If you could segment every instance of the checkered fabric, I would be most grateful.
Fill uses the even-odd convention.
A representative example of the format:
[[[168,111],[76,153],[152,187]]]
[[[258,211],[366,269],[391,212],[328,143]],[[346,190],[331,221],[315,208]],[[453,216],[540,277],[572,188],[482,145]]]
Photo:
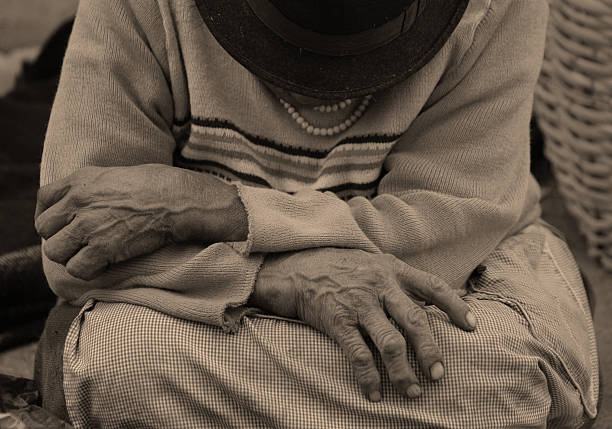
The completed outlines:
[[[225,334],[219,328],[174,318],[141,306],[89,301],[71,326],[64,353],[65,394],[70,418],[76,428],[178,427],[183,428],[438,428],[579,427],[585,415],[595,416],[598,393],[597,351],[587,299],[574,261],[564,242],[539,223],[504,241],[484,263],[487,268],[465,298],[480,321],[475,333],[465,332],[451,324],[440,310],[427,306],[430,326],[445,357],[446,376],[439,382],[428,382],[417,366],[413,351],[409,346],[409,359],[419,376],[424,395],[413,401],[398,394],[390,384],[381,361],[376,361],[383,376],[383,402],[371,404],[360,392],[350,368],[340,349],[330,338],[300,323],[268,317],[247,317],[237,334]]]

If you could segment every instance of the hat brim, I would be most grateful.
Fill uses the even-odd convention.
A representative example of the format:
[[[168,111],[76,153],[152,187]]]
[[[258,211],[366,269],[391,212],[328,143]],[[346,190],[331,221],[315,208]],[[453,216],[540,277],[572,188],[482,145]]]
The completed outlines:
[[[260,78],[274,85],[299,94],[324,99],[354,98],[373,93],[400,83],[428,63],[448,39],[459,22],[470,0],[420,0],[426,2],[421,13],[411,28],[390,43],[367,53],[351,56],[335,57],[315,54],[287,43],[259,20],[245,0],[196,0],[198,8],[207,26],[220,45],[237,61]]]

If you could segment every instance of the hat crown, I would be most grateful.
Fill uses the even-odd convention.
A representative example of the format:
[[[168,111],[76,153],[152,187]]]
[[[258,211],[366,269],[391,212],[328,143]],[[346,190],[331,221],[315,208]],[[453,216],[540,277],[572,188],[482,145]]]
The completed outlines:
[[[269,0],[282,15],[300,27],[322,34],[337,35],[346,35],[355,34],[378,27],[399,16],[408,7],[416,0],[298,0]]]

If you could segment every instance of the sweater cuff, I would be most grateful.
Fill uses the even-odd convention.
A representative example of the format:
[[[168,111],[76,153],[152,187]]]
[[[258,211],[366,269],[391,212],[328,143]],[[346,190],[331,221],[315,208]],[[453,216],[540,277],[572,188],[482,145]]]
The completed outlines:
[[[244,196],[246,187],[240,183],[234,183],[232,184],[236,189],[237,193],[244,207],[247,219],[247,226],[248,230],[247,234],[247,238],[245,241],[235,242],[228,242],[227,244],[233,248],[237,252],[244,256],[248,256],[252,251],[254,241],[253,226],[254,220],[251,212],[250,205],[246,205],[247,197]]]
[[[260,271],[263,265],[265,258],[265,254],[258,254],[252,255],[248,258],[251,260],[249,264],[250,268],[246,274],[244,280],[243,287],[239,288],[235,296],[235,300],[227,302],[222,313],[222,322],[221,326],[225,333],[233,333],[237,331],[240,326],[244,316],[257,312],[258,310],[247,306],[248,301],[253,291]]]
[[[70,277],[61,265],[48,261],[46,269],[47,275],[51,274],[55,288],[63,291],[65,295],[77,296],[70,301],[77,305],[83,305],[90,299],[109,302],[120,302],[145,306],[175,317],[221,327],[225,332],[232,332],[237,330],[243,315],[248,314],[247,302],[254,288],[258,274],[265,258],[264,254],[241,255],[225,243],[217,243],[202,250],[197,246],[186,244],[169,246],[145,257],[135,259],[110,271],[124,271],[129,273],[123,281],[115,282],[108,280],[110,272],[91,282],[84,282]]]
[[[248,224],[248,236],[246,241],[231,243],[235,250],[245,255],[255,252],[274,253],[321,247],[355,248],[374,253],[380,253],[379,249],[363,232],[353,216],[350,206],[332,193],[324,193],[312,190],[299,191],[293,195],[272,189],[249,186],[238,183],[236,187],[247,214]]]

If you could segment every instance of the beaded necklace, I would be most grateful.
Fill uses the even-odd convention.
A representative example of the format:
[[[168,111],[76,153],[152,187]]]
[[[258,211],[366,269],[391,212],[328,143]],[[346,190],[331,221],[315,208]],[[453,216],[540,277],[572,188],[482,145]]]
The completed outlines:
[[[313,110],[321,112],[326,112],[328,113],[334,111],[341,110],[351,105],[353,101],[351,100],[353,99],[346,99],[346,100],[330,105],[322,105],[314,107]]]
[[[281,98],[279,100],[288,113],[295,121],[306,133],[317,136],[332,136],[340,133],[346,130],[356,123],[363,114],[370,103],[373,95],[366,95],[359,105],[354,109],[349,117],[344,121],[332,127],[316,127],[306,121],[302,115],[297,110],[297,109],[288,102]],[[345,108],[352,104],[352,100],[346,100],[333,105],[318,106],[313,109],[321,112],[330,112]]]

